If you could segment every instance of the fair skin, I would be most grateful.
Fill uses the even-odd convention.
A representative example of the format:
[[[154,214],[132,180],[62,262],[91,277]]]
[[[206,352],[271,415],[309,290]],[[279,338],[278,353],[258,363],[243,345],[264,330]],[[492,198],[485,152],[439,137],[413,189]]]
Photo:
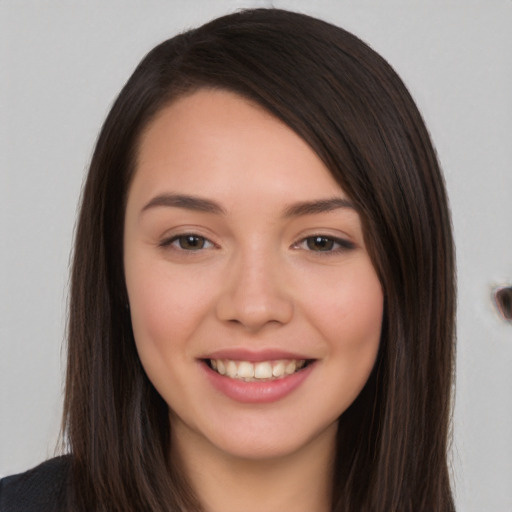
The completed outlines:
[[[361,220],[346,195],[311,148],[288,127],[256,105],[232,93],[218,90],[202,90],[174,101],[154,118],[141,138],[135,176],[129,190],[124,233],[124,265],[133,329],[139,356],[150,380],[168,405],[172,429],[173,457],[179,458],[196,493],[209,512],[291,511],[329,511],[337,419],[353,402],[368,379],[378,352],[383,306],[383,291],[365,246]]]

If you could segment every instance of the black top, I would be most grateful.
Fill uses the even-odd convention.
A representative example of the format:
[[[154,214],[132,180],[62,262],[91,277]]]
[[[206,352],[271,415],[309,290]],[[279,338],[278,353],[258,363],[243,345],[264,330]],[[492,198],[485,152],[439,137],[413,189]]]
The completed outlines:
[[[20,474],[7,477],[0,480],[0,512],[55,512],[64,511],[65,492],[70,470],[70,456],[61,456],[47,461],[28,471]]]

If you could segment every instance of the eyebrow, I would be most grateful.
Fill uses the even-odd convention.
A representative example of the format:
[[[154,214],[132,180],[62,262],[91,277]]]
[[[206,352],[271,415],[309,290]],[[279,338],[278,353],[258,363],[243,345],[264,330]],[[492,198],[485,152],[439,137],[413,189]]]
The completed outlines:
[[[222,215],[226,214],[226,210],[216,202],[211,200],[194,196],[183,194],[175,194],[170,193],[159,195],[150,200],[142,209],[141,213],[153,208],[160,207],[173,207],[202,212]],[[352,202],[344,198],[337,197],[333,198],[293,203],[285,208],[283,215],[284,218],[296,217],[323,213],[342,208],[356,209]]]
[[[328,199],[295,203],[287,207],[284,212],[284,217],[295,217],[307,215],[312,215],[332,211],[341,208],[347,208],[355,210],[355,206],[352,202],[344,198],[337,197]]]
[[[202,212],[217,214],[226,214],[225,210],[216,202],[206,199],[188,195],[178,194],[161,194],[150,200],[143,208],[141,212],[142,213],[152,208],[159,207],[173,207]]]

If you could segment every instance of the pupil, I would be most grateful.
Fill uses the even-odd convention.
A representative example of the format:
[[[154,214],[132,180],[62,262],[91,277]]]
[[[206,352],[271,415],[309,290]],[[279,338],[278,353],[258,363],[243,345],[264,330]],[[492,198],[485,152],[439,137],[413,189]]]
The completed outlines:
[[[181,238],[180,244],[183,249],[201,249],[204,243],[202,238],[197,236],[189,235],[190,236],[185,236]]]
[[[313,237],[308,240],[307,244],[309,249],[319,251],[328,251],[332,249],[333,245],[333,240],[326,237],[316,236],[318,237]]]

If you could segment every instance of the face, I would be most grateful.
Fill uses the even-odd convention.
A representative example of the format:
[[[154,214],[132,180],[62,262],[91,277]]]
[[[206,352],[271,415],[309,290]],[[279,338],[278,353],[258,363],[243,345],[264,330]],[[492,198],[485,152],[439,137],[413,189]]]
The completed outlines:
[[[124,234],[124,265],[134,335],[139,356],[150,380],[168,405],[174,435],[178,444],[195,443],[214,451],[242,458],[270,458],[296,452],[322,438],[333,444],[338,418],[358,396],[369,376],[378,352],[383,306],[383,291],[364,244],[361,220],[346,195],[311,148],[287,126],[257,106],[230,92],[203,90],[180,99],[161,111],[142,136],[136,171],[128,196]]]

